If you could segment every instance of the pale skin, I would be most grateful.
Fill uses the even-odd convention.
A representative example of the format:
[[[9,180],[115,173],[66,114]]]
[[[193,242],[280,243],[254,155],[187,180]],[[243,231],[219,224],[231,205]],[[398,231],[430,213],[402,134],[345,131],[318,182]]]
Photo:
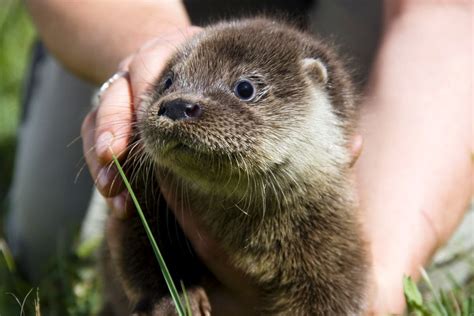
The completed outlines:
[[[354,166],[365,232],[371,248],[373,267],[373,282],[369,314],[399,313],[405,308],[401,284],[403,274],[418,276],[420,267],[427,263],[435,250],[449,238],[461,219],[472,195],[473,170],[472,153],[474,135],[472,127],[472,8],[469,1],[386,1],[384,34],[364,99],[361,132],[364,142],[362,153]],[[37,1],[29,0],[28,7],[49,50],[73,72],[96,83],[104,81],[118,68],[130,71],[130,77],[117,80],[104,94],[99,109],[89,114],[84,122],[82,132],[87,163],[100,191],[106,196],[115,216],[110,219],[107,227],[117,233],[132,213],[124,201],[126,196],[120,183],[111,184],[116,173],[104,171],[110,164],[112,152],[123,156],[127,147],[134,108],[139,96],[155,78],[176,46],[200,28],[191,27],[184,9],[179,1],[89,1],[76,5],[60,0]],[[251,289],[245,282],[226,262],[226,256],[219,248],[218,242],[209,237],[196,218],[190,216],[192,210],[178,208],[166,183],[161,183],[163,193],[176,212],[185,232],[200,256],[223,285],[221,291],[215,294],[220,305],[215,309],[240,307]],[[360,147],[359,137],[353,148],[355,157]],[[46,11],[55,13],[56,19],[51,19]],[[113,250],[115,240],[108,240]]]

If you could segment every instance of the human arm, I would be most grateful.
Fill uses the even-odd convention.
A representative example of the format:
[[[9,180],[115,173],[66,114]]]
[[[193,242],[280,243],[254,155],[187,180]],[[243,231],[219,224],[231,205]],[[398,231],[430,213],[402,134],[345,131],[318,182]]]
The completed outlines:
[[[95,83],[102,83],[116,71],[119,64],[124,58],[135,52],[146,42],[161,35],[179,31],[191,24],[180,0],[147,1],[143,0],[123,0],[119,1],[107,0],[68,1],[60,0],[27,0],[26,4],[41,37],[48,49],[70,70],[77,75]]]
[[[404,306],[402,283],[403,274],[418,276],[420,267],[427,263],[434,251],[448,239],[463,216],[471,196],[473,173],[471,156],[472,152],[472,34],[470,28],[471,13],[469,2],[415,1],[386,1],[385,24],[386,29],[371,77],[365,104],[362,124],[365,143],[364,149],[356,167],[360,201],[368,240],[371,244],[375,283],[374,311],[378,314],[385,312],[401,313]]]

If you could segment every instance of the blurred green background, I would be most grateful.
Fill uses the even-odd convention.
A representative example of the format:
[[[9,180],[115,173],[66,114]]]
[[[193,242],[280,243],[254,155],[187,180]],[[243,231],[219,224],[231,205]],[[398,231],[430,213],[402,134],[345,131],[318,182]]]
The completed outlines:
[[[12,165],[15,148],[15,137],[19,118],[22,82],[27,66],[27,62],[35,35],[32,25],[22,6],[22,1],[1,0],[0,5],[0,115],[0,198],[2,201],[7,191],[7,186],[11,178]]]
[[[20,120],[24,81],[28,72],[29,61],[36,35],[34,28],[24,6],[24,2],[19,0],[0,0],[0,312],[0,316],[21,315],[22,306],[24,315],[91,315],[98,309],[100,302],[98,285],[94,260],[91,251],[78,253],[76,249],[72,250],[70,256],[56,260],[52,265],[48,279],[43,281],[39,284],[30,284],[22,279],[17,270],[4,239],[3,231],[6,208],[6,198],[13,171],[16,137]]]
[[[14,160],[17,128],[19,123],[23,79],[27,70],[28,61],[35,34],[32,24],[24,9],[22,1],[2,0],[0,4],[0,249],[5,255],[0,254],[0,315],[20,315],[20,310],[14,296],[21,300],[31,288],[17,276],[7,250],[3,232],[6,203],[5,199],[8,192],[8,187],[11,180]],[[32,311],[30,306],[27,310],[30,316]]]

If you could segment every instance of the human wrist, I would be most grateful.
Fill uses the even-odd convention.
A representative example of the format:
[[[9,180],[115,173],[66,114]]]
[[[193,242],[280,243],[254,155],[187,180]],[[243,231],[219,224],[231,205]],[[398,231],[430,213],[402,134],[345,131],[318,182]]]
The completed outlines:
[[[388,221],[393,226],[392,230],[385,229],[383,235],[378,231],[374,231],[369,238],[372,240],[376,239],[372,244],[372,269],[373,287],[371,300],[372,302],[371,310],[375,315],[398,314],[403,313],[405,306],[403,287],[403,276],[409,276],[416,280],[419,279],[421,269],[428,263],[433,253],[438,248],[438,239],[429,222],[425,219],[422,211],[411,210],[406,212],[404,216],[405,220],[400,223],[396,223],[392,220]]]
[[[93,81],[102,82],[109,77],[121,67],[124,60],[128,57],[140,51],[144,46],[156,40],[167,36],[168,34],[175,33],[185,34],[187,29],[191,27],[190,22],[186,16],[178,18],[174,24],[163,22],[160,21],[164,18],[161,14],[151,16],[140,23],[139,27],[134,30],[122,29],[120,35],[110,39],[112,42],[110,48],[105,53],[105,64],[103,69],[97,68],[99,71],[91,77]]]

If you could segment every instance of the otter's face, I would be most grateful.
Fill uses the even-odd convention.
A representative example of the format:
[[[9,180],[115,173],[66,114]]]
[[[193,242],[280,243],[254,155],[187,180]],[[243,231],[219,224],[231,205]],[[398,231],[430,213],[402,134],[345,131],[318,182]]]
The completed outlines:
[[[344,159],[342,134],[325,89],[328,78],[327,68],[318,58],[304,56],[301,39],[287,29],[264,20],[261,26],[257,23],[246,23],[226,24],[205,30],[178,52],[170,61],[142,106],[143,113],[138,120],[146,151],[160,165],[168,168],[184,178],[190,178],[195,181],[226,182],[234,176],[264,174],[268,171],[274,173],[279,171],[306,172],[318,165],[329,169],[333,161]]]

